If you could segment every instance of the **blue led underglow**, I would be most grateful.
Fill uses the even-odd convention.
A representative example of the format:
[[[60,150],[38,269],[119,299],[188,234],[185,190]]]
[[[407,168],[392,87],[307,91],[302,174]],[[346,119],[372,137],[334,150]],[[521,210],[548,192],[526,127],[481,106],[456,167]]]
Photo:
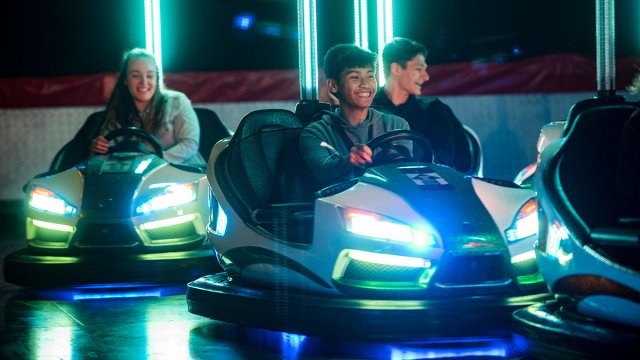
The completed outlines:
[[[301,349],[306,337],[305,335],[293,334],[291,333],[281,332],[282,352],[283,358],[288,359],[297,359],[300,354]]]
[[[511,352],[512,345],[506,339],[494,338],[486,338],[482,337],[476,338],[449,339],[441,341],[430,341],[424,344],[415,344],[418,346],[399,346],[395,345],[390,347],[390,359],[394,360],[423,359],[458,358],[463,357],[498,357],[505,358],[512,355]]]
[[[97,299],[120,298],[128,298],[151,297],[161,297],[161,290],[150,290],[148,291],[124,292],[117,292],[113,293],[109,292],[101,293],[82,293],[73,295],[73,300],[84,300]]]
[[[153,297],[157,298],[167,296],[185,293],[185,284],[156,284],[152,285],[148,283],[133,282],[131,283],[115,283],[93,284],[75,285],[70,287],[42,290],[38,291],[39,297],[49,299],[55,299],[72,301],[89,300],[105,299]]]

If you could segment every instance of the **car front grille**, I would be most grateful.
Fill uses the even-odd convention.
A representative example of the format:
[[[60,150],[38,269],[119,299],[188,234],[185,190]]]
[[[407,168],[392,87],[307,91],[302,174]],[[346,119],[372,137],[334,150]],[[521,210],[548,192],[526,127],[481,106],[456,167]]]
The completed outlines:
[[[35,236],[33,240],[34,241],[40,244],[40,246],[47,247],[66,247],[69,241],[72,234],[67,231],[59,231],[45,228],[35,227]]]
[[[342,278],[344,281],[359,282],[366,281],[388,283],[400,282],[405,283],[417,283],[424,272],[424,268],[418,268],[366,262],[352,259],[346,268]]]
[[[534,258],[512,264],[514,271],[517,276],[530,275],[538,273],[539,269],[535,258]]]
[[[177,224],[158,228],[150,229],[143,230],[145,235],[152,243],[159,240],[172,239],[191,238],[198,235],[195,227],[193,222],[187,222],[185,223]]]
[[[510,278],[503,256],[499,254],[490,255],[488,254],[480,255],[466,255],[454,256],[444,259],[434,279],[441,287],[450,287],[476,285],[508,282]]]
[[[132,247],[138,245],[140,242],[138,237],[130,224],[122,223],[107,224],[99,223],[97,224],[84,224],[83,226],[79,226],[75,238],[78,239],[74,244],[78,247],[84,248],[91,247]]]

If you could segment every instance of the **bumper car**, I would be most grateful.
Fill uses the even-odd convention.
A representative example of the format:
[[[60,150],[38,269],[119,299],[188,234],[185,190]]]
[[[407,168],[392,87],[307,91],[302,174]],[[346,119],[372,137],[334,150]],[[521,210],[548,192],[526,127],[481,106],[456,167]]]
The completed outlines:
[[[561,138],[565,128],[566,121],[552,121],[552,122],[545,124],[541,129],[536,145],[537,153],[536,162],[529,164],[518,173],[514,179],[514,182],[519,185],[525,187],[533,188],[533,180],[542,151],[552,142]]]
[[[258,110],[245,116],[232,137],[219,141],[212,151],[206,171],[213,195],[207,234],[223,272],[204,276],[187,284],[187,300],[190,312],[225,322],[287,332],[343,338],[410,338],[424,336],[454,336],[508,328],[513,310],[549,298],[536,264],[533,245],[538,236],[536,193],[509,182],[472,177],[432,162],[430,156],[415,158],[398,153],[382,161],[376,154],[376,161],[359,177],[318,190],[299,153],[297,140],[304,124],[291,112],[286,110]],[[392,131],[372,140],[368,146],[389,154],[389,145],[408,141],[428,155],[428,140],[414,130]]]
[[[77,150],[89,148],[78,136],[64,147],[53,160],[51,170],[32,178],[24,187],[25,197],[25,219],[27,247],[7,255],[4,260],[4,275],[7,282],[30,288],[49,288],[140,283],[145,284],[184,283],[218,269],[208,243],[205,229],[209,214],[209,188],[204,168],[170,163],[163,159],[163,149],[153,135],[136,128],[122,128],[109,133],[106,138],[121,140],[105,155],[91,157],[72,166],[79,156]],[[91,116],[79,133],[90,134],[100,121],[99,113]]]
[[[516,331],[532,342],[531,348],[535,354],[544,357],[556,357],[560,354],[588,358],[629,354],[633,350],[637,351],[640,331],[640,213],[627,213],[623,204],[626,200],[619,192],[615,175],[617,166],[638,166],[638,164],[618,164],[618,148],[623,125],[637,107],[625,104],[594,107],[581,113],[562,139],[552,143],[543,151],[535,179],[535,185],[538,191],[540,233],[535,248],[538,264],[549,289],[555,296],[554,300],[514,311]]]
[[[601,106],[629,104],[624,96],[612,94],[604,96],[597,96],[579,101],[571,106],[565,120],[552,121],[544,125],[541,129],[536,146],[537,153],[536,162],[529,164],[518,173],[514,179],[515,183],[522,186],[533,188],[534,184],[534,178],[541,154],[547,146],[553,142],[558,140],[567,135],[568,129],[572,127],[578,115],[587,110]]]

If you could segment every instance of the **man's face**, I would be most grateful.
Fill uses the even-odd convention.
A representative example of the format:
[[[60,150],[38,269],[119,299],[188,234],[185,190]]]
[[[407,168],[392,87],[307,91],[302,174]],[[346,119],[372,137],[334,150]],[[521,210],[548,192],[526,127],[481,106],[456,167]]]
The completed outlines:
[[[377,88],[377,83],[374,69],[370,67],[364,68],[350,68],[343,70],[340,74],[339,83],[329,78],[329,90],[334,93],[338,93],[336,95],[340,101],[340,106],[349,106],[357,108],[368,108],[371,104]]]
[[[399,90],[417,96],[421,95],[421,90],[423,83],[427,82],[430,78],[427,70],[427,66],[425,58],[422,54],[417,54],[414,58],[407,62],[405,68],[404,68],[397,63],[392,64],[393,68],[392,71],[394,76],[397,80]]]

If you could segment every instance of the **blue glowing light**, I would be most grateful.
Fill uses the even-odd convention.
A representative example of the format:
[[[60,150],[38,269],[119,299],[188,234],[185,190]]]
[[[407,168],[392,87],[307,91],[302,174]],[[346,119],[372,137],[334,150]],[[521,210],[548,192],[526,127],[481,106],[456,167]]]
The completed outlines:
[[[300,354],[301,349],[306,337],[305,335],[301,335],[297,334],[283,332],[281,334],[282,354],[285,359],[297,359]]]
[[[440,341],[431,341],[419,346],[390,346],[390,359],[396,360],[403,359],[431,359],[469,357],[499,357],[503,358],[510,355],[510,344],[506,339],[492,338],[468,338],[452,339]]]
[[[235,17],[233,23],[235,28],[242,30],[247,30],[249,29],[254,25],[255,21],[255,15],[251,13],[244,13]]]
[[[161,297],[161,291],[156,289],[156,290],[139,291],[131,292],[113,292],[91,293],[78,293],[73,295],[72,299],[75,300],[105,299],[112,298],[128,298],[151,297]]]
[[[42,290],[38,292],[42,298],[50,299],[69,300],[73,301],[105,299],[152,297],[158,298],[160,297],[178,294],[182,294],[186,291],[184,284],[170,284],[156,285],[131,282],[133,283],[115,283],[93,284],[76,285],[72,287]]]
[[[282,30],[281,32],[281,27],[275,24],[267,24],[262,29],[264,34],[268,36],[279,37],[281,36]]]

